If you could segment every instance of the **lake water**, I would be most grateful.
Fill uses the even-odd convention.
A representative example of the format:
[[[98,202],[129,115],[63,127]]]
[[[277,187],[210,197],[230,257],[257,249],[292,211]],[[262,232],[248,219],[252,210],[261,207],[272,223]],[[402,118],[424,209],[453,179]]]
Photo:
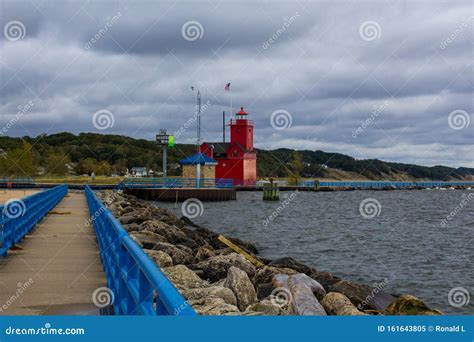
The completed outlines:
[[[247,240],[256,244],[262,256],[270,258],[290,256],[314,267],[319,271],[328,271],[342,278],[370,285],[386,280],[385,290],[392,293],[415,295],[425,301],[430,307],[437,308],[447,314],[474,314],[474,274],[472,264],[474,257],[474,191],[464,190],[430,190],[404,191],[301,192],[280,192],[280,202],[263,202],[261,192],[237,192],[237,201],[221,202],[205,202],[202,215],[191,219],[196,223],[222,234]],[[450,305],[448,298],[449,291],[459,287],[467,290],[472,298],[469,304],[458,307]],[[159,206],[173,210],[178,216],[182,216],[181,204],[158,202]],[[462,293],[458,300],[465,303],[467,299]],[[452,212],[452,217],[445,219]]]

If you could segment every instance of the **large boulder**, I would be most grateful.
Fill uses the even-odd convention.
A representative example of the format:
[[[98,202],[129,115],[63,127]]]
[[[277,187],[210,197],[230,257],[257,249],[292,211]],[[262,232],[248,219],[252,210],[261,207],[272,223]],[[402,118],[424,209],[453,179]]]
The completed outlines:
[[[153,250],[160,250],[170,255],[175,265],[182,264],[189,264],[193,262],[194,258],[192,250],[184,246],[179,245],[175,245],[168,243],[161,242],[157,243],[153,246]]]
[[[228,269],[232,266],[236,267],[244,271],[251,277],[255,274],[255,267],[247,260],[239,254],[235,253],[224,255],[218,255],[208,258],[208,259],[198,263],[194,267],[203,271],[204,273],[204,278],[209,279],[212,283],[226,277],[227,275]]]
[[[188,300],[195,300],[210,297],[216,297],[221,298],[228,304],[237,305],[237,301],[236,297],[234,293],[231,289],[221,286],[210,286],[210,287],[185,290],[182,293],[184,297]]]
[[[274,303],[296,315],[326,315],[326,312],[313,293],[314,289],[311,287],[315,286],[305,278],[307,275],[301,274],[305,277],[301,277],[300,274],[294,275],[276,274],[272,281],[274,288],[270,297]],[[318,284],[318,292],[323,287]]]
[[[289,268],[280,268],[272,266],[263,266],[265,267],[258,268],[255,273],[254,277],[252,278],[253,282],[256,286],[259,284],[266,283],[270,283],[275,275],[278,274],[284,274],[288,275],[297,274],[298,272],[293,269]]]
[[[290,281],[289,285],[291,290],[292,283],[293,284],[297,284],[301,283],[302,286],[305,286],[310,289],[313,294],[315,295],[318,300],[320,300],[326,296],[326,292],[324,288],[320,283],[303,273],[297,273],[299,274],[292,275],[289,277]]]
[[[386,308],[385,313],[389,315],[443,315],[440,311],[435,309],[431,309],[422,301],[416,297],[409,295],[403,295],[398,298],[393,302]]]
[[[303,273],[298,274],[289,276],[288,281],[288,287],[292,296],[291,305],[292,311],[297,315],[318,315],[316,316],[326,315],[325,310],[316,297],[314,293],[325,294],[325,290],[320,284]]]
[[[155,219],[153,220],[148,220],[141,223],[138,230],[146,230],[154,232],[160,234],[166,238],[167,242],[175,244],[181,244],[193,249],[198,247],[197,243],[186,235],[181,229],[175,226],[170,225],[164,222]]]
[[[139,230],[139,225],[135,223],[132,223],[128,224],[124,224],[121,226],[125,229],[124,230],[128,232],[137,231]]]
[[[169,267],[173,266],[173,262],[171,257],[166,253],[162,251],[158,251],[146,249],[144,249],[144,250],[149,257],[156,263],[158,267],[162,268],[165,267]]]
[[[194,259],[196,263],[198,263],[207,259],[216,255],[215,254],[209,247],[204,246],[200,246],[196,251]]]
[[[345,280],[342,280],[329,287],[329,292],[336,292],[341,293],[348,297],[357,308],[361,310],[373,310],[382,311],[391,303],[395,300],[395,297],[383,291],[379,288],[375,288]]]
[[[139,232],[134,231],[129,233],[130,236],[134,236],[138,241],[140,241],[141,246],[146,249],[151,249],[158,243],[167,241],[160,235],[152,232],[145,231]]]
[[[271,300],[267,299],[264,299],[247,307],[246,312],[260,312],[264,314],[265,315],[276,316],[281,315],[285,315],[288,313],[284,310],[278,305]]]
[[[190,289],[209,287],[209,284],[203,280],[196,274],[184,265],[176,265],[178,266],[166,267],[161,270],[166,276],[175,286],[178,290],[182,291]]]
[[[213,316],[220,315],[236,314],[240,314],[238,307],[234,305],[226,303],[223,298],[215,297],[203,297],[203,298],[192,300],[187,301],[196,311],[200,315],[209,315]]]
[[[347,316],[364,315],[366,314],[358,310],[346,296],[340,293],[334,292],[330,292],[322,299],[321,303],[328,314],[332,315]]]
[[[342,280],[340,278],[332,275],[331,273],[327,272],[314,272],[310,274],[309,275],[309,276],[319,282],[324,288],[328,293],[330,286]]]
[[[274,260],[269,263],[268,266],[271,266],[279,268],[289,268],[295,270],[299,273],[304,273],[308,275],[317,271],[312,267],[310,267],[290,257],[283,257]]]
[[[270,296],[274,288],[272,283],[270,282],[268,283],[262,283],[258,284],[255,286],[257,295],[257,298],[260,300]]]
[[[237,305],[242,312],[251,304],[257,301],[256,293],[254,288],[247,274],[247,273],[236,267],[231,266],[228,271],[227,277],[224,286],[232,290],[236,296],[237,300]]]

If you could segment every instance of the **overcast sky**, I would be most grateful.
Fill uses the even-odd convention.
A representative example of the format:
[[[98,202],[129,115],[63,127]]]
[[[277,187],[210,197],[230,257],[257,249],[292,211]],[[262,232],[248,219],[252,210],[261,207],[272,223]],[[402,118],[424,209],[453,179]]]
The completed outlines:
[[[67,131],[122,134],[152,140],[161,127],[178,134],[177,142],[194,142],[196,134],[194,118],[196,89],[201,90],[203,103],[202,128],[203,140],[219,141],[222,136],[222,111],[229,113],[231,96],[234,112],[243,105],[255,122],[255,141],[258,148],[284,147],[345,153],[360,159],[371,158],[427,165],[474,166],[473,38],[474,10],[472,1],[366,1],[256,2],[198,1],[180,2],[131,1],[1,1],[0,72],[0,134],[18,136]],[[226,82],[231,82],[231,92],[223,91]]]

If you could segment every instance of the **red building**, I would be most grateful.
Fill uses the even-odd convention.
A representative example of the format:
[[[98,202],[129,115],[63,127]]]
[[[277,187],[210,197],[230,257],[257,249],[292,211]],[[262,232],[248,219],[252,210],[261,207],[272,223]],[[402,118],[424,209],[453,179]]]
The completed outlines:
[[[256,181],[256,153],[253,144],[253,133],[254,125],[253,121],[248,120],[248,114],[241,106],[241,110],[236,114],[236,118],[230,120],[230,143],[216,142],[203,142],[201,146],[201,152],[216,160],[218,164],[216,167],[216,178],[229,178],[233,179],[235,185],[255,185]]]

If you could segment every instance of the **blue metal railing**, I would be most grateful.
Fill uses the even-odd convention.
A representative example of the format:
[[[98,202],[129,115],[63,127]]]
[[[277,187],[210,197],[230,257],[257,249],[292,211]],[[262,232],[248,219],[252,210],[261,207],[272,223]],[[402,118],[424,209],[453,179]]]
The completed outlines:
[[[1,215],[0,222],[0,256],[6,256],[8,249],[18,242],[30,231],[35,227],[50,210],[56,206],[63,197],[67,194],[68,190],[67,185],[60,185],[53,188],[19,199],[14,199],[7,201],[4,205],[0,205],[0,211]]]
[[[474,182],[464,181],[395,181],[320,181],[319,184],[322,187],[347,187],[368,189],[373,188],[379,188],[390,187],[395,188],[418,187],[424,187],[428,188],[437,187],[470,186],[474,186]],[[316,184],[314,180],[307,181],[303,181],[299,182],[299,186],[308,186],[312,187]]]
[[[121,188],[197,188],[197,183],[199,180],[199,188],[233,188],[234,184],[232,179],[228,179],[220,178],[212,179],[182,178],[125,178],[121,183]]]
[[[148,256],[130,237],[119,222],[96,196],[90,187],[86,186],[85,191],[92,223],[97,237],[102,262],[107,279],[107,283],[114,296],[114,313],[120,315],[196,315],[195,311],[186,301],[153,261]]]

